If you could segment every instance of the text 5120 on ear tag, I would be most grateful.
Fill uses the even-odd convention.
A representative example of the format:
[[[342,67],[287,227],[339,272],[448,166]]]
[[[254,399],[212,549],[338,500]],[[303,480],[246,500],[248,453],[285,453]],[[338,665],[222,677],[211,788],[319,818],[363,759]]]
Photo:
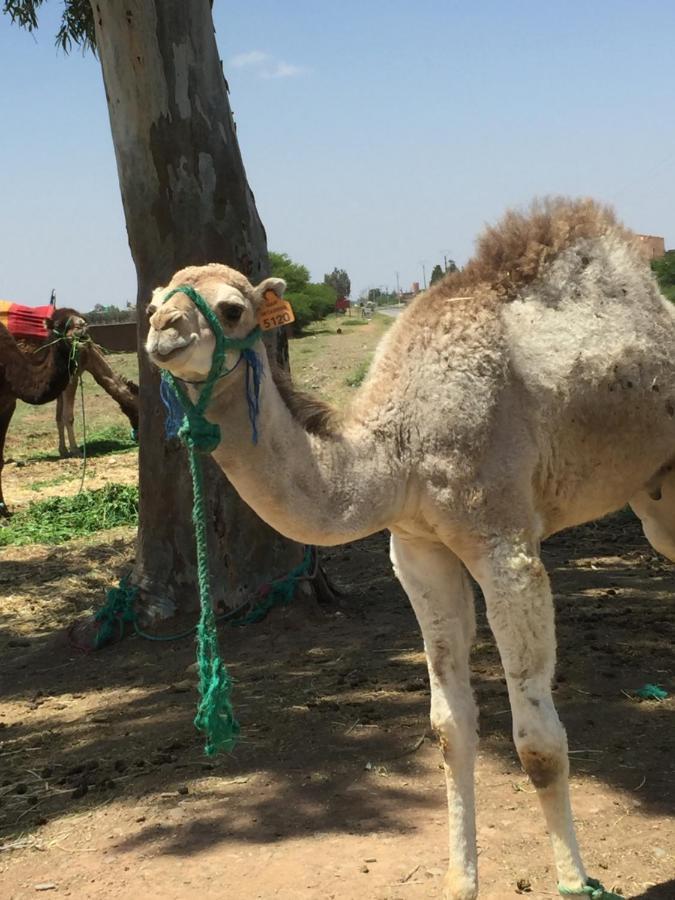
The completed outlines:
[[[290,303],[277,295],[273,290],[265,291],[263,303],[258,314],[258,324],[262,330],[268,330],[292,323],[295,317]]]

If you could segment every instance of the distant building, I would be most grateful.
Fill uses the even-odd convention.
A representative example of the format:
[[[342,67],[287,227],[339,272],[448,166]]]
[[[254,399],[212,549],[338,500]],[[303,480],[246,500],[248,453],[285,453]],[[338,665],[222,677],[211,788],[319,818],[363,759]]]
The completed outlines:
[[[659,236],[637,234],[641,252],[647,260],[659,259],[665,255],[665,242],[664,238]]]

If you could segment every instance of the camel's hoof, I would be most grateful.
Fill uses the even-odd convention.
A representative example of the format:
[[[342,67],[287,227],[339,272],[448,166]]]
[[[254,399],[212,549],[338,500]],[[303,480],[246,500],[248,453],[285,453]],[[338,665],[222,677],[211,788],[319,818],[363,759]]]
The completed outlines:
[[[449,870],[446,874],[444,879],[442,896],[443,900],[477,900],[478,894],[478,886],[476,880],[467,874]]]

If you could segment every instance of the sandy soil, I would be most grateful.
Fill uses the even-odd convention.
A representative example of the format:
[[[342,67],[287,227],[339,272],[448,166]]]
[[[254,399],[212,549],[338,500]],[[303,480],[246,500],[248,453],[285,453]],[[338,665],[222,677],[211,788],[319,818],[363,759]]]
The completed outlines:
[[[272,614],[262,625],[222,630],[221,644],[236,681],[235,701],[244,737],[233,755],[207,760],[192,724],[195,704],[192,639],[157,644],[132,636],[95,654],[80,654],[68,644],[65,628],[73,619],[100,604],[105,586],[116,581],[131,563],[132,533],[124,530],[55,548],[26,547],[3,550],[0,610],[1,681],[0,744],[0,866],[3,897],[21,900],[43,890],[72,898],[211,898],[305,900],[418,900],[438,897],[446,857],[444,788],[439,755],[427,731],[427,687],[419,637],[412,614],[390,572],[385,535],[333,550],[325,556],[327,571],[343,590],[341,609],[322,612],[301,606]],[[675,898],[673,702],[637,702],[630,692],[647,682],[659,682],[672,691],[672,638],[675,612],[673,568],[651,554],[633,520],[621,515],[608,523],[571,532],[550,541],[545,554],[558,594],[560,661],[555,697],[569,732],[575,814],[589,872],[628,897],[656,900]],[[556,896],[548,843],[534,794],[513,752],[505,685],[479,600],[480,627],[472,662],[480,708],[482,741],[477,773],[480,868],[483,900],[503,900],[526,888],[532,897]]]

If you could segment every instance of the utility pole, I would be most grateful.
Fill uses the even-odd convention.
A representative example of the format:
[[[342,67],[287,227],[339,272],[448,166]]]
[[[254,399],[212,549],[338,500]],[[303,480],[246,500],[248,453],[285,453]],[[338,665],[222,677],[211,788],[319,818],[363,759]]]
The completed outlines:
[[[399,273],[398,271],[394,274],[396,274],[397,296],[400,296],[400,288],[399,277]]]
[[[426,278],[425,264],[426,263],[422,262],[423,282],[423,288],[425,291],[427,287]]]

